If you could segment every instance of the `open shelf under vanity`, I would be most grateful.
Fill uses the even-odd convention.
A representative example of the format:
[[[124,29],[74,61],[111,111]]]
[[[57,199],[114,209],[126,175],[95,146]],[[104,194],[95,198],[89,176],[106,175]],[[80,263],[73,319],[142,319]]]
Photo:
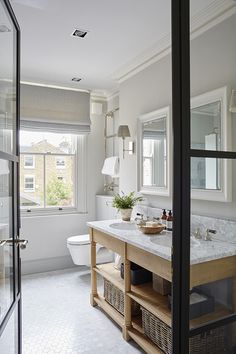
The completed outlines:
[[[167,296],[159,294],[154,290],[151,282],[139,285],[131,285],[131,290],[126,294],[129,297],[160,319],[170,327],[171,327],[171,310],[169,309]],[[144,333],[142,325],[142,315],[138,316],[132,316],[132,325],[128,331],[129,336],[144,350],[148,353],[165,353],[155,345]],[[101,276],[113,284],[125,294],[125,281],[120,276],[120,271],[115,268],[113,263],[102,264],[97,265],[92,269]],[[190,327],[192,328],[225,316],[231,313],[229,309],[220,304],[216,304],[214,312],[197,318],[190,321]],[[125,320],[124,316],[108,303],[102,295],[98,294],[94,299],[97,304],[122,328],[125,324]]]

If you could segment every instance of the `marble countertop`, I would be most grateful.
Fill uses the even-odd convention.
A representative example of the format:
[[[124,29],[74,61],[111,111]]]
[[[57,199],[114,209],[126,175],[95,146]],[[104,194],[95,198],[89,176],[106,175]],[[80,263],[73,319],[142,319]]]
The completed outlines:
[[[122,222],[121,220],[114,219],[116,220],[95,221],[86,223],[88,226],[108,234],[116,238],[140,248],[167,260],[171,261],[172,232],[164,231],[158,235],[145,235],[136,227],[135,223]],[[191,265],[205,262],[236,255],[236,242],[233,242],[225,236],[219,235],[213,237],[213,241],[196,240],[195,238],[191,237]],[[120,229],[119,227],[123,227],[125,229]]]

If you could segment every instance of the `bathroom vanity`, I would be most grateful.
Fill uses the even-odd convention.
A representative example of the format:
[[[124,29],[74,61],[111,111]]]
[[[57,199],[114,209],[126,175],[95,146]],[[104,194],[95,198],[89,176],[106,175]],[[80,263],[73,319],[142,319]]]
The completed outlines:
[[[135,286],[131,285],[130,270],[130,263],[133,262],[171,282],[172,278],[171,255],[172,242],[171,239],[171,233],[164,231],[161,235],[152,236],[144,235],[139,231],[134,223],[125,223],[118,220],[107,220],[103,221],[89,222],[91,245],[91,305],[94,306],[98,305],[122,328],[124,340],[128,340],[131,338],[136,342],[148,353],[163,353],[153,342],[144,335],[142,327],[142,322],[140,317],[132,317],[131,312],[131,298],[139,304],[171,327],[171,312],[168,306],[168,301],[166,296],[161,295],[153,290],[152,283],[148,283]],[[228,278],[233,278],[233,286],[236,287],[236,244],[229,243],[221,241],[192,241],[191,248],[191,257],[190,282],[192,287]],[[103,295],[98,293],[97,286],[97,274],[99,274],[113,284],[124,293],[124,316],[111,306],[105,299]],[[114,263],[96,265],[96,242],[121,255],[124,261],[124,281],[120,276],[120,271],[114,268]],[[232,311],[220,304],[216,304],[214,312],[194,319],[190,321],[190,327],[195,327],[230,314]],[[236,298],[232,299],[234,309],[236,306]]]

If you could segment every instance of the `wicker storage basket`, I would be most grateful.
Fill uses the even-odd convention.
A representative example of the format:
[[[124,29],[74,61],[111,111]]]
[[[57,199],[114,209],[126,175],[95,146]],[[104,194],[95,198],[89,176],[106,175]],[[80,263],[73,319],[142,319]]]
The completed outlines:
[[[167,354],[171,354],[172,345],[172,341],[171,328],[147,310],[141,306],[142,316],[142,322],[144,333],[161,349]],[[223,353],[225,349],[225,332],[224,327],[220,327],[210,331],[190,338],[189,345],[189,354],[210,354]]]
[[[124,293],[118,288],[110,282],[108,280],[104,279],[104,294],[105,300],[124,316]],[[132,315],[136,315],[140,314],[140,305],[134,301],[132,299]]]

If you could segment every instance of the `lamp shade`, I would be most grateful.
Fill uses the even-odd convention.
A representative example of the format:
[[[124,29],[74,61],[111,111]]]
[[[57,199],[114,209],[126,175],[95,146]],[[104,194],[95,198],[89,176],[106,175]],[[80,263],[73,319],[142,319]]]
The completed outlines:
[[[117,136],[119,137],[126,138],[124,137],[129,137],[131,136],[130,133],[128,125],[121,125],[118,127],[118,131]]]

